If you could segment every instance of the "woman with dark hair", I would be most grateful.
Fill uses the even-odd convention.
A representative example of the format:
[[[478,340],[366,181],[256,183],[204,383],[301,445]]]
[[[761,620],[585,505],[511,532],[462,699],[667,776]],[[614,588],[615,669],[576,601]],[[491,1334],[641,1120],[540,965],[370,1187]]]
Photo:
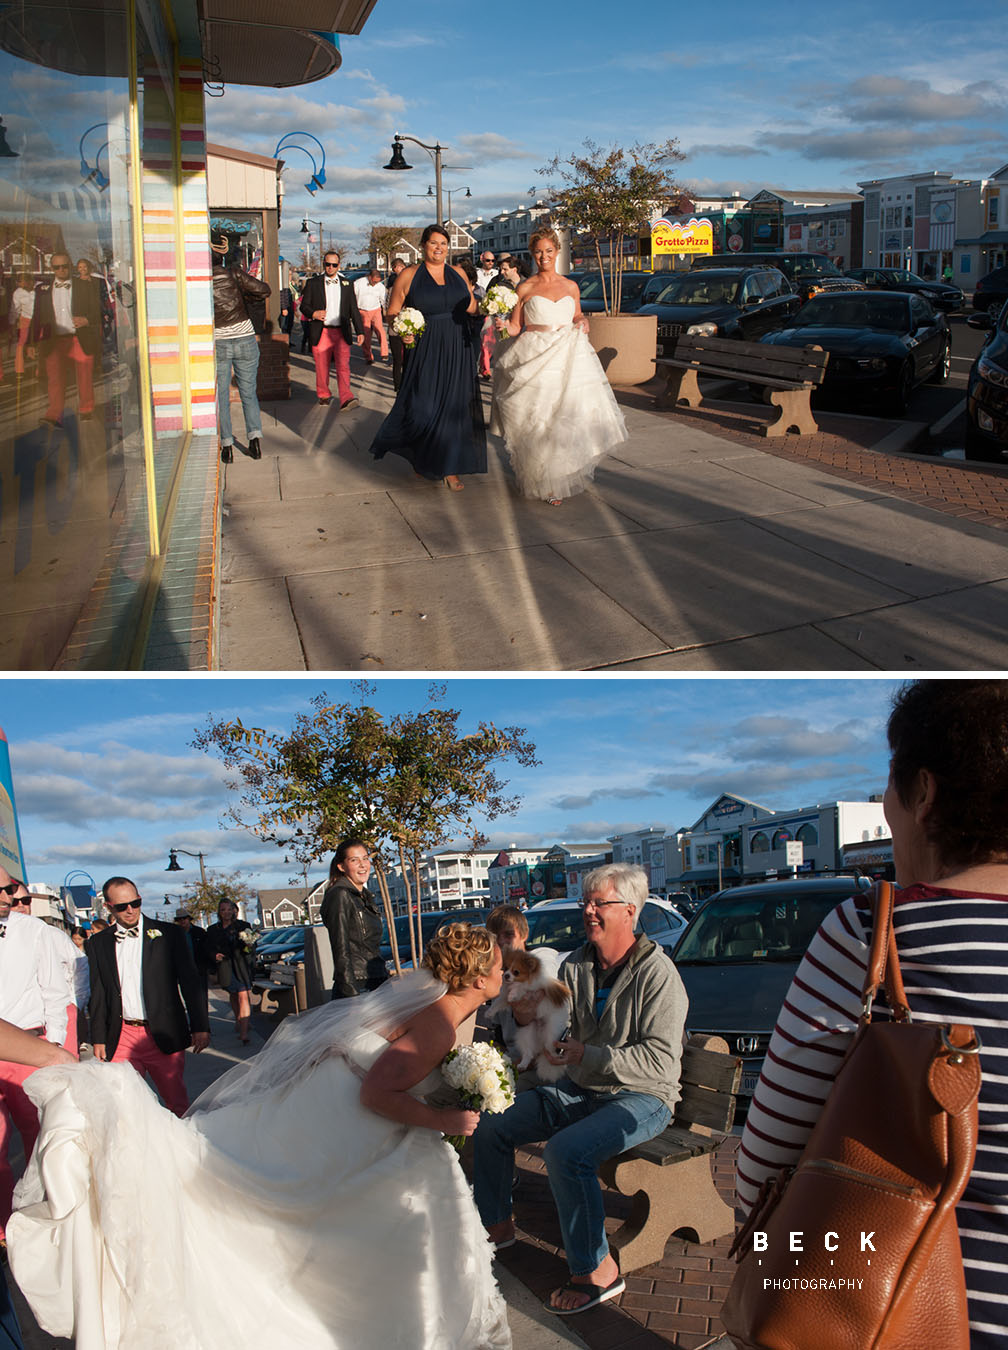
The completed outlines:
[[[243,935],[252,932],[251,924],[238,918],[238,907],[230,900],[222,898],[217,907],[218,921],[207,929],[202,949],[207,953],[208,969],[216,971],[218,986],[228,993],[239,1036],[243,1044],[248,1044],[251,1015],[250,996],[252,981],[251,945]]]
[[[494,1280],[491,1252],[456,1152],[442,1135],[472,1135],[481,1116],[475,1111],[433,1104],[446,1089],[439,1070],[463,1023],[502,988],[501,950],[486,929],[458,923],[443,926],[429,944],[422,966],[368,995],[325,1005],[286,1019],[256,1055],[236,1065],[203,1094],[182,1121],[169,1114],[129,1065],[83,1064],[38,1071],[31,1079],[41,1111],[41,1135],[9,1231],[13,1275],[53,1336],[76,1336],[76,1350],[232,1350],[236,1347],[296,1346],[300,1350],[510,1350],[507,1308]],[[238,1253],[246,1295],[228,1297],[223,1313],[219,1282],[207,1281],[207,1271],[232,1269]]]
[[[979,1139],[973,1171],[956,1211],[968,1294],[971,1350],[1003,1350],[1008,1340],[1008,916],[1008,680],[919,680],[897,694],[889,721],[890,774],[883,805],[892,836],[897,893],[892,922],[909,1005],[917,1022],[970,1024],[979,1032],[983,1075],[979,1101]],[[764,1180],[797,1163],[858,1025],[872,923],[870,897],[862,893],[842,903],[823,921],[799,967],[779,1016],[748,1116],[738,1155],[737,1190],[740,1208],[750,1211]],[[882,993],[872,1015],[888,1017]],[[885,1110],[885,1086],[880,1084],[880,1109]]]
[[[425,228],[421,240],[423,262],[400,271],[393,284],[387,308],[390,329],[403,307],[417,309],[425,318],[425,326],[419,337],[402,337],[408,356],[394,405],[370,448],[376,460],[392,452],[408,459],[419,477],[443,481],[453,491],[463,490],[459,474],[486,473],[486,432],[477,377],[473,337],[469,317],[477,311],[477,301],[461,267],[446,265],[450,241],[442,226],[432,225]]]
[[[387,979],[386,967],[380,953],[382,930],[381,913],[365,886],[372,868],[367,846],[359,839],[349,838],[340,842],[330,865],[330,880],[322,901],[320,917],[329,934],[334,970],[332,999],[351,997],[376,988]]]

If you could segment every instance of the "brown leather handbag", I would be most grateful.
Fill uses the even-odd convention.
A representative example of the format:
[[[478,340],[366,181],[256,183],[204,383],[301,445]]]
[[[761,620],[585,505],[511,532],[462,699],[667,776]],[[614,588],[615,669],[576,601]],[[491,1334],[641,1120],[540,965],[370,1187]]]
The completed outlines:
[[[977,1139],[977,1102],[981,1079],[978,1038],[971,1026],[914,1022],[906,1001],[892,926],[894,887],[885,881],[876,886],[872,940],[859,1027],[798,1164],[767,1183],[731,1249],[740,1263],[720,1317],[736,1346],[762,1350],[917,1350],[924,1346],[969,1350],[965,1281],[954,1209],[972,1171]],[[872,1004],[883,983],[893,1021],[872,1021]]]

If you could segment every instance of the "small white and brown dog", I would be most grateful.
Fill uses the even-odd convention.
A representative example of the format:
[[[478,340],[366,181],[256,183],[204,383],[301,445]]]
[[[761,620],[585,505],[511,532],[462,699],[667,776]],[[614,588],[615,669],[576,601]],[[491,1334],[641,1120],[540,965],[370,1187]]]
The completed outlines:
[[[526,1070],[534,1063],[538,1077],[544,1081],[557,1081],[567,1072],[564,1066],[551,1064],[543,1052],[555,1044],[569,1024],[571,992],[567,986],[553,977],[554,962],[529,951],[506,947],[503,951],[503,982],[501,992],[489,1011],[498,1012],[532,995],[538,995],[533,1021],[523,1025],[517,1023],[513,1041],[521,1057],[516,1066],[518,1072]],[[551,951],[547,955],[556,958],[556,954]]]

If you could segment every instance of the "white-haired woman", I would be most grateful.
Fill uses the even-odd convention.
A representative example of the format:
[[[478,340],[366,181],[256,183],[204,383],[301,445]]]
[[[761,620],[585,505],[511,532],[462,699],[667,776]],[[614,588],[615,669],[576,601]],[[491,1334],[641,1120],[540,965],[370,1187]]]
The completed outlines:
[[[555,271],[560,242],[555,232],[546,228],[532,235],[530,250],[538,272],[517,287],[518,302],[508,319],[496,318],[497,333],[517,339],[498,348],[495,358],[491,431],[503,436],[521,494],[559,506],[565,498],[581,492],[593,478],[597,461],[627,437],[625,422],[597,357],[586,336],[588,322],[581,310],[577,284]]]

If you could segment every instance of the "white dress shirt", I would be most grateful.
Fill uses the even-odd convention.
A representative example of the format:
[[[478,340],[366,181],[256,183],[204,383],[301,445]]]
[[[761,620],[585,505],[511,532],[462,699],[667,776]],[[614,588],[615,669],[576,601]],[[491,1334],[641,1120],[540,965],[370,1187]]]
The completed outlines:
[[[53,304],[55,319],[55,328],[59,334],[74,334],[76,330],[73,320],[72,309],[72,282],[62,283],[54,282],[52,292]]]
[[[372,285],[367,277],[361,277],[354,284],[355,293],[359,309],[372,311],[384,309],[387,297],[386,287],[382,282]]]
[[[481,286],[485,291],[491,279],[496,276],[499,270],[495,265],[489,269],[478,267],[476,270],[477,284]]]
[[[143,945],[145,941],[144,922],[142,918],[135,929],[136,936],[131,936],[131,931],[122,925],[115,924],[116,944],[116,958],[120,984],[123,1018],[133,1020],[148,1020],[142,989],[142,963]],[[127,934],[119,941],[119,933]]]
[[[14,290],[12,301],[12,309],[16,321],[30,320],[34,312],[34,291],[19,287]]]
[[[338,273],[333,278],[325,277],[326,309],[324,323],[325,327],[339,326],[341,315],[341,279]]]
[[[13,912],[0,925],[5,931],[0,940],[0,1017],[25,1030],[42,1027],[47,1040],[62,1046],[67,1033],[67,1007],[75,1001],[75,995],[57,951],[57,945],[49,939],[46,925],[38,918]]]

